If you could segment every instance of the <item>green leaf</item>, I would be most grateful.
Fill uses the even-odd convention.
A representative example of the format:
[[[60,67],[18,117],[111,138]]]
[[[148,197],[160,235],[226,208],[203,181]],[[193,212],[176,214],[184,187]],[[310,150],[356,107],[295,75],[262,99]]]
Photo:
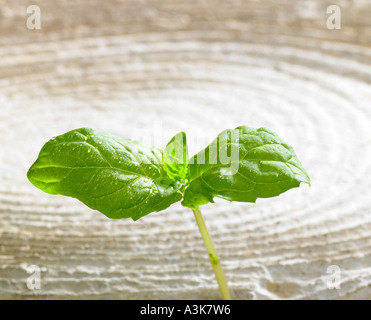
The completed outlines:
[[[171,180],[183,181],[187,180],[188,174],[188,149],[187,145],[186,136],[184,132],[180,132],[173,137],[167,145],[164,151],[162,161],[163,161],[164,169]]]
[[[189,177],[190,183],[184,194],[183,206],[196,209],[200,206],[213,201],[213,197],[217,197],[232,201],[255,202],[257,198],[266,198],[276,196],[292,188],[299,186],[301,182],[310,184],[310,180],[297,157],[292,147],[284,142],[277,134],[265,128],[258,129],[242,126],[232,130],[225,130],[206,148],[189,160]]]
[[[50,194],[59,194],[76,198],[91,208],[98,210],[110,218],[131,218],[135,220],[154,211],[161,211],[182,198],[182,189],[184,185],[180,182],[174,182],[168,178],[162,164],[162,152],[157,149],[132,140],[126,140],[104,133],[100,133],[88,128],[81,128],[66,133],[50,140],[44,145],[36,161],[28,171],[28,180],[38,188]]]

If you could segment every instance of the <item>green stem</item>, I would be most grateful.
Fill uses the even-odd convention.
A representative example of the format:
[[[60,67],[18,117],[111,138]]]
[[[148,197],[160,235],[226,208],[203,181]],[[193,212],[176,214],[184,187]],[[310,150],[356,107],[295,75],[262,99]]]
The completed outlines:
[[[216,277],[223,300],[231,300],[231,298],[225,277],[220,263],[219,258],[213,243],[206,226],[200,210],[198,209],[192,209],[199,228],[201,234],[203,239]]]

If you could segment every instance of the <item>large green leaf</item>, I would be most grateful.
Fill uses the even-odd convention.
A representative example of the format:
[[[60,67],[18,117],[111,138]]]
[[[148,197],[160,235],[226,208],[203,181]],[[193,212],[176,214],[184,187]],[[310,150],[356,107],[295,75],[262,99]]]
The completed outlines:
[[[190,159],[189,163],[189,175],[190,183],[184,194],[183,206],[196,209],[200,206],[213,201],[214,196],[232,201],[255,202],[257,198],[266,198],[276,196],[292,188],[299,186],[301,182],[310,184],[310,180],[297,157],[292,147],[284,142],[280,137],[273,132],[265,128],[256,129],[244,126],[231,130],[225,130],[205,149]]]
[[[187,145],[186,136],[184,132],[180,132],[173,137],[167,145],[163,153],[163,160],[164,169],[169,177],[173,180],[185,181],[188,177],[188,149]]]
[[[132,140],[126,140],[104,133],[100,133],[88,128],[81,128],[66,133],[50,140],[44,145],[36,161],[28,171],[28,179],[37,187],[50,194],[59,194],[76,198],[91,208],[98,210],[110,218],[131,218],[135,220],[151,212],[163,210],[181,199],[183,184],[169,179],[162,166],[162,152],[157,149]]]

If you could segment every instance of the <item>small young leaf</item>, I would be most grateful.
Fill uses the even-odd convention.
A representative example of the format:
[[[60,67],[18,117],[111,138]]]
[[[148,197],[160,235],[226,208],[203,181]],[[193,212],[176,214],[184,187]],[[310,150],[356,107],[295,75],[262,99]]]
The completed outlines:
[[[99,133],[87,128],[80,128],[56,137],[47,142],[41,150],[37,160],[28,171],[28,178],[36,187],[50,194],[59,194],[76,198],[91,208],[98,210],[111,219],[131,217],[134,221],[151,212],[163,210],[182,198],[182,189],[184,185],[180,182],[173,181],[168,178],[162,166],[162,152],[157,149],[132,140],[126,140],[104,133]]]
[[[255,202],[257,198],[266,198],[276,196],[292,188],[299,186],[301,182],[310,184],[310,179],[298,159],[292,147],[284,142],[280,137],[270,130],[263,128],[258,129],[242,126],[232,130],[225,130],[207,147],[189,160],[189,185],[184,194],[183,206],[196,209],[201,205],[213,202],[213,197],[217,197],[232,201]]]
[[[162,161],[163,161],[164,169],[169,177],[169,178],[174,180],[183,181],[187,180],[188,174],[188,149],[187,145],[186,136],[184,132],[180,132],[173,137],[167,145],[164,151]]]

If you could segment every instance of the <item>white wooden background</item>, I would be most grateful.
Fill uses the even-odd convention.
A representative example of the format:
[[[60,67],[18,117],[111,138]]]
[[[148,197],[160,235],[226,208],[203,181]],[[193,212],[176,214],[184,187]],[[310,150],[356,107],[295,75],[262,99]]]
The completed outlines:
[[[162,212],[149,215],[136,222],[129,220],[110,220],[73,199],[47,195],[33,187],[26,179],[26,173],[42,146],[49,138],[75,128],[86,126],[128,138],[138,138],[161,148],[176,132],[187,131],[191,154],[208,144],[220,130],[244,124],[255,127],[266,126],[276,131],[293,146],[312,179],[312,187],[303,186],[276,198],[260,200],[255,204],[231,203],[221,200],[203,208],[205,218],[220,256],[234,299],[371,299],[371,54],[371,7],[367,1],[337,1],[342,13],[342,30],[328,30],[326,9],[333,1],[276,1],[120,0],[31,1],[42,9],[42,30],[29,30],[26,26],[28,1],[0,1],[0,299],[219,299],[218,288],[191,211],[177,204]],[[30,264],[41,268],[41,290],[30,290],[26,284]],[[329,290],[327,267],[337,265],[341,271],[341,289]]]

